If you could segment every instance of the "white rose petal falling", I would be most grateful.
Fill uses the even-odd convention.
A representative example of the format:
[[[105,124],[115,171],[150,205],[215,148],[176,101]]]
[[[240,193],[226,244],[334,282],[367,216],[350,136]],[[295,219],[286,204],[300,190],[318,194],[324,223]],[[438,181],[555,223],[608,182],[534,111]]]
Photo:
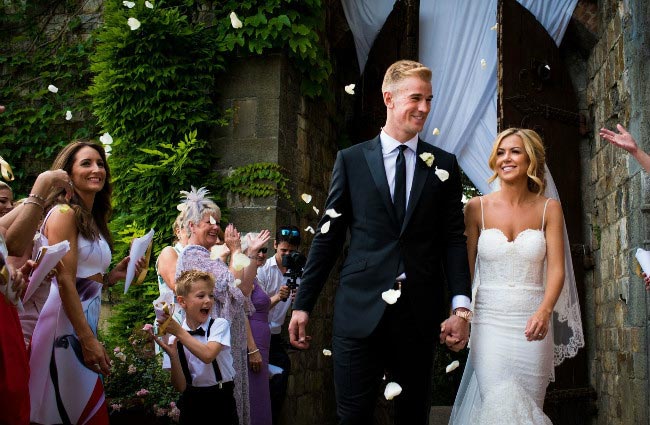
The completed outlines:
[[[145,6],[150,9],[153,9],[153,4],[151,2],[147,1],[145,1]]]
[[[48,84],[48,90],[53,93],[57,93],[59,89],[55,86],[50,84],[49,86]]]
[[[234,11],[229,15],[230,18],[232,27],[236,29],[241,28],[242,28],[243,24]]]
[[[331,350],[327,349],[323,349],[322,352],[324,356],[331,356],[332,354]]]
[[[395,304],[400,297],[401,295],[401,291],[400,289],[394,290],[396,289],[390,289],[388,290],[383,292],[382,295],[382,299],[388,304]]]
[[[435,127],[432,133],[434,136],[438,136],[440,134],[440,130],[436,127],[436,129]]]
[[[315,234],[315,231],[312,226],[308,226],[303,230],[312,234]]]
[[[135,5],[135,3],[130,1],[122,1],[123,5],[130,9],[131,7],[132,9]]]
[[[327,209],[325,213],[325,215],[326,215],[332,218],[336,218],[341,216],[343,214],[338,213],[335,209]]]
[[[301,198],[304,202],[308,204],[310,203],[312,199],[312,195],[305,193],[304,192],[301,196]]]
[[[328,233],[330,229],[331,221],[327,221],[329,222],[324,223],[319,231],[323,234],[324,234]]]
[[[391,400],[402,392],[402,387],[398,384],[394,382],[389,382],[386,386],[385,388],[384,395],[387,400]]]
[[[237,287],[241,285],[241,280],[239,279],[235,279],[232,286]]]
[[[489,29],[495,31],[499,30],[498,29],[498,25],[500,24],[496,23],[494,23],[496,24]]]
[[[112,136],[108,133],[106,131],[101,137],[100,135],[99,140],[102,144],[107,145],[111,145],[113,142]]]
[[[485,70],[487,67],[487,61],[485,59],[481,59],[481,62],[480,63],[481,69]]]
[[[214,218],[211,214],[209,218],[209,222],[212,226],[213,225],[217,224],[217,222],[215,218]]]
[[[112,152],[112,147],[109,145],[105,145],[104,148],[105,152],[108,154]]]
[[[435,173],[442,182],[446,181],[449,177],[449,172],[443,169],[440,169],[437,167],[436,166]]]
[[[69,109],[68,111],[67,109],[65,119],[69,121],[72,119],[72,113]]]
[[[141,25],[140,21],[135,18],[131,18],[128,18],[127,23],[131,30],[134,31],[138,29]]]
[[[346,93],[351,94],[349,95],[354,95],[355,93],[354,88],[355,90],[355,84],[348,84],[350,85],[346,85],[344,89]]]
[[[233,269],[237,271],[241,270],[246,267],[250,264],[250,258],[246,255],[242,253],[237,253],[233,255],[233,259],[232,263]]]
[[[459,361],[457,360],[455,360],[450,363],[450,364],[446,366],[446,373],[449,373],[459,367]]]
[[[220,259],[222,255],[226,248],[225,244],[223,245],[215,245],[211,248],[210,253],[210,258],[211,260],[215,260]]]
[[[312,208],[317,215],[320,213],[320,210],[315,206],[312,207]]]

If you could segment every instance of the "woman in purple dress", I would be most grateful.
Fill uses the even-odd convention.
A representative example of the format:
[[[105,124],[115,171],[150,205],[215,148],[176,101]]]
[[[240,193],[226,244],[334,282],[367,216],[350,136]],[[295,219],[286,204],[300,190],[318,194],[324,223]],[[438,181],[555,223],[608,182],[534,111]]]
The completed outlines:
[[[249,364],[248,371],[250,404],[251,408],[251,425],[272,425],[272,420],[268,365],[271,334],[268,319],[269,310],[283,298],[289,296],[287,288],[272,297],[268,296],[258,283],[256,277],[251,288],[243,287],[242,292],[250,298],[255,309],[254,313],[249,316],[249,320],[253,341],[249,341]],[[251,241],[259,235],[250,232],[241,242],[242,251],[259,267],[265,263],[266,259],[267,247],[262,247],[255,251],[249,248]],[[260,353],[261,361],[256,358],[256,353]]]

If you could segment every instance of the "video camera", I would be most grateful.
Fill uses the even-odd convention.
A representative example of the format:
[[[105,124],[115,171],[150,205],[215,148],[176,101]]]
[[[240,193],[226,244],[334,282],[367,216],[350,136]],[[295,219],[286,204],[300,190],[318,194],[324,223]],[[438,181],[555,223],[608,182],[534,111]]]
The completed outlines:
[[[287,284],[291,294],[294,293],[298,286],[297,279],[302,276],[304,266],[305,266],[307,259],[304,255],[299,252],[294,250],[285,255],[282,256],[282,266],[286,268],[287,272],[283,275],[289,277]],[[286,301],[289,297],[282,299],[282,301]]]

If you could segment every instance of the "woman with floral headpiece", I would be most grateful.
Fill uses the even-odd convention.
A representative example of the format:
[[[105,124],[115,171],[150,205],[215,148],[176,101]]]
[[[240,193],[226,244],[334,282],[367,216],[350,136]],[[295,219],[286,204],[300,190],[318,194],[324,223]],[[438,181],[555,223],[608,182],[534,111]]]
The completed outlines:
[[[231,349],[234,367],[236,372],[234,393],[239,421],[239,425],[250,425],[250,412],[248,378],[248,356],[260,356],[255,347],[249,347],[247,343],[252,337],[247,317],[255,311],[249,297],[244,296],[238,286],[251,287],[256,276],[257,264],[242,254],[240,236],[236,228],[230,223],[226,228],[224,234],[225,243],[231,254],[231,268],[218,258],[211,258],[210,251],[217,241],[220,226],[221,214],[219,207],[208,197],[208,191],[204,188],[195,189],[193,186],[190,192],[182,192],[185,197],[183,228],[187,230],[189,235],[188,244],[179,255],[176,272],[177,278],[184,270],[198,270],[212,273],[216,282],[214,293],[215,299],[213,316],[224,318],[231,323]],[[250,252],[256,252],[268,242],[270,235],[268,231],[262,231],[259,235],[251,240],[249,246]]]

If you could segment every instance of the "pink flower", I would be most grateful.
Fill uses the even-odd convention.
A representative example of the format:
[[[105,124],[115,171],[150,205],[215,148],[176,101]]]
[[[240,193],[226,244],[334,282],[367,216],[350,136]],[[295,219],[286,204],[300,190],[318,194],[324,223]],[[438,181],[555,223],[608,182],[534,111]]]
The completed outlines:
[[[143,388],[137,392],[136,395],[140,397],[148,396],[149,392],[147,389]]]
[[[142,329],[142,330],[147,331],[151,330],[152,328],[153,330],[153,326],[150,324],[145,324],[143,328]]]
[[[174,422],[178,422],[179,420],[180,415],[180,411],[177,407],[173,407],[169,412],[168,415]]]
[[[154,410],[156,416],[160,417],[165,416],[169,413],[168,412],[167,409],[158,407],[157,406]]]
[[[173,402],[170,402],[169,406],[171,407],[169,408],[173,408],[172,409],[176,407],[176,403],[172,401]]]
[[[121,350],[119,346],[116,346],[114,349],[114,353],[118,353],[122,351]]]
[[[115,411],[119,412],[121,410],[122,406],[121,404],[111,404],[110,406],[113,411]]]

